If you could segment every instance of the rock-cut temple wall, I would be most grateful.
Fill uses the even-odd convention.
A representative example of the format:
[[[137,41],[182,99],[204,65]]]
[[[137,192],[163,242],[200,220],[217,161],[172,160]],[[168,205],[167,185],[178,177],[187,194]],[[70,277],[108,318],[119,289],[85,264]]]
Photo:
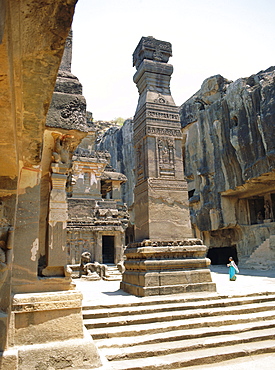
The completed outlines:
[[[271,67],[247,78],[241,78],[233,82],[227,80],[219,75],[208,78],[203,83],[200,90],[182,105],[180,111],[185,148],[184,158],[185,164],[185,174],[188,184],[191,221],[197,237],[202,237],[208,246],[213,250],[209,252],[214,261],[224,263],[224,257],[235,252],[241,261],[245,262],[257,248],[275,232],[274,224],[275,198],[275,159],[274,155],[275,113],[275,68]],[[219,247],[228,248],[219,251]]]

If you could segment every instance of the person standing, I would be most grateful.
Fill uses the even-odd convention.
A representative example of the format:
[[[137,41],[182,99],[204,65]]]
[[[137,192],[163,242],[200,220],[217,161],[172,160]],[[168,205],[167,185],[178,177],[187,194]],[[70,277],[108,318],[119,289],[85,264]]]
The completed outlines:
[[[232,257],[229,257],[229,261],[230,261],[227,265],[228,268],[229,266],[229,277],[230,281],[235,281],[236,279],[236,273],[239,273],[239,270],[237,266]]]

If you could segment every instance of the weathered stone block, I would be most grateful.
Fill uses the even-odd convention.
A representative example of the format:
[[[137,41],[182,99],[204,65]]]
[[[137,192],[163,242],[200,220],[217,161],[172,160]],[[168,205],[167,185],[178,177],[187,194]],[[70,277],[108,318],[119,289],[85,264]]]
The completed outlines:
[[[0,311],[0,352],[3,351],[6,346],[6,334],[8,326],[8,317],[7,313]],[[1,355],[0,357],[1,359]]]
[[[18,370],[18,349],[9,349],[1,353],[0,351],[0,369],[7,370]]]
[[[13,299],[12,313],[14,325],[13,326],[13,345],[17,346],[38,343],[46,343],[52,341],[59,341],[83,337],[83,327],[81,309],[82,297],[81,293],[73,290],[68,292],[60,292],[24,294],[16,294]]]
[[[43,344],[27,345],[20,348],[18,352],[19,370],[28,369],[62,369],[66,368],[89,369],[101,367],[102,364],[96,347],[92,340],[91,336],[87,333],[84,338],[52,342]]]

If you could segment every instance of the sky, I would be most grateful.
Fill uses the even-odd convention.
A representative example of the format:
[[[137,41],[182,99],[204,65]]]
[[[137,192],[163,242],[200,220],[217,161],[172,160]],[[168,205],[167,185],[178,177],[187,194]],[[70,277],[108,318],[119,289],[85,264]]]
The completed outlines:
[[[136,70],[132,65],[132,55],[142,36],[152,36],[157,39],[171,42],[173,55],[168,61],[174,68],[171,80],[171,90],[175,103],[180,106],[199,89],[206,78],[219,74],[230,80],[246,77],[275,65],[275,0],[78,0],[73,21],[73,42],[72,73],[79,79],[83,86],[83,93],[87,102],[87,110],[92,112],[95,120],[111,120],[121,117],[126,119],[134,116],[139,96],[133,77]]]

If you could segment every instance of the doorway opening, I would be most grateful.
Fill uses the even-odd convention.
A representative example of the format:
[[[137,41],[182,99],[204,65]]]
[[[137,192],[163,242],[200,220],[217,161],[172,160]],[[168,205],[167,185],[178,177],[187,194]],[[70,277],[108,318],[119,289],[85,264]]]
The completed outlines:
[[[250,212],[250,216],[251,224],[255,224],[263,222],[262,220],[264,219],[264,197],[253,197],[255,198],[248,199],[249,208]]]
[[[102,247],[103,263],[106,264],[114,264],[114,236],[109,236],[103,235],[102,238]]]
[[[207,257],[211,260],[211,264],[214,265],[225,265],[229,263],[229,257],[232,257],[235,262],[238,263],[237,250],[235,244],[234,246],[222,247],[217,247],[211,248],[208,250]]]

